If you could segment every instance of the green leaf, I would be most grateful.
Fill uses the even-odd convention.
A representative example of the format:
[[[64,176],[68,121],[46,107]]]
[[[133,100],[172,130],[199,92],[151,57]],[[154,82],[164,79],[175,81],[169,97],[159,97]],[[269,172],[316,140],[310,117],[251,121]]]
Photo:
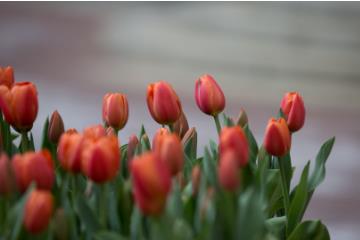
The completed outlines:
[[[324,180],[326,172],[325,165],[327,160],[329,156],[335,141],[335,137],[333,137],[325,142],[321,147],[316,157],[315,167],[313,171],[309,180],[309,191],[312,191]]]
[[[52,149],[52,144],[49,140],[48,135],[49,119],[48,117],[47,117],[43,125],[42,134],[41,149],[48,149],[50,152]]]
[[[217,165],[216,160],[211,157],[208,147],[205,148],[204,158],[202,162],[203,166],[204,173],[206,177],[208,182],[213,186],[217,186]]]
[[[306,239],[317,240],[330,240],[330,236],[328,231],[325,225],[322,224],[321,221],[317,220],[318,221],[305,221],[298,225],[291,234],[288,238],[288,240],[302,240]]]
[[[173,227],[173,234],[172,239],[177,240],[189,240],[193,239],[193,235],[191,227],[184,220],[180,219],[176,219],[174,224]]]
[[[222,114],[223,116],[223,124],[224,126],[231,127],[235,125],[232,119],[229,117],[224,113]]]
[[[97,240],[126,240],[129,239],[115,232],[105,231],[100,231],[94,235],[94,238]]]
[[[108,220],[110,227],[110,229],[118,232],[119,230],[120,232],[120,223],[118,213],[118,211],[116,199],[116,195],[114,191],[109,191],[109,195],[108,202],[109,207],[107,207],[108,212],[107,217],[108,215]]]
[[[182,217],[183,207],[183,203],[181,197],[181,190],[178,181],[174,179],[173,182],[172,187],[172,191],[167,201],[167,212],[170,213],[168,214],[174,218],[180,218]]]
[[[303,170],[300,180],[299,184],[297,185],[296,190],[294,197],[291,202],[289,210],[288,222],[288,226],[287,231],[289,233],[293,232],[292,231],[301,220],[303,211],[306,206],[306,202],[308,195],[307,189],[308,179],[308,175],[310,162],[309,161]]]
[[[246,124],[244,128],[244,131],[248,141],[249,147],[249,154],[250,152],[249,160],[252,165],[255,166],[255,162],[258,154],[258,146],[256,140],[251,131],[248,124]]]
[[[134,240],[141,239],[142,237],[142,230],[141,226],[142,222],[142,215],[137,207],[134,207],[133,210],[131,217],[131,222],[130,229],[131,239]]]
[[[100,224],[99,224],[98,220],[92,210],[88,204],[87,199],[86,199],[82,196],[79,194],[77,198],[76,205],[76,210],[82,223],[83,223],[88,233],[92,233],[96,232],[99,228]]]
[[[283,234],[282,234],[285,228],[287,220],[285,215],[280,217],[274,217],[266,220],[265,224],[269,232],[270,232],[278,237],[279,240]]]

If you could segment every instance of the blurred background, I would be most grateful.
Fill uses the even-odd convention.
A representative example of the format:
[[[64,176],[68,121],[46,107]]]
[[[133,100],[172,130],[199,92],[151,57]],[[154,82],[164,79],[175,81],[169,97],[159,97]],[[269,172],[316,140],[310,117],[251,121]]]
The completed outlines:
[[[226,113],[235,117],[242,107],[246,110],[258,142],[262,143],[264,130],[269,117],[278,113],[279,103],[284,93],[291,90],[299,91],[304,97],[307,113],[305,126],[295,137],[293,143],[293,161],[298,168],[296,178],[307,160],[314,158],[321,144],[327,139],[335,135],[336,143],[327,165],[327,175],[325,181],[316,191],[305,218],[320,218],[328,227],[333,239],[359,239],[360,211],[358,205],[360,201],[360,163],[359,155],[360,137],[360,3],[189,3],[128,3],[124,2],[112,3],[7,3],[1,2],[0,7],[0,66],[13,65],[17,81],[34,81],[38,87],[40,102],[40,110],[34,129],[35,136],[39,141],[41,128],[46,117],[57,108],[63,117],[67,128],[74,127],[80,130],[88,125],[101,123],[101,104],[103,95],[107,92],[122,92],[128,95],[130,107],[130,116],[128,124],[120,134],[120,140],[124,145],[130,134],[139,132],[143,122],[151,137],[158,126],[151,118],[146,106],[145,95],[147,84],[159,80],[165,80],[171,83],[180,97],[190,125],[197,127],[200,138],[200,152],[211,137],[216,139],[216,132],[212,119],[198,110],[194,100],[194,81],[204,73],[212,74],[220,84],[227,98]]]

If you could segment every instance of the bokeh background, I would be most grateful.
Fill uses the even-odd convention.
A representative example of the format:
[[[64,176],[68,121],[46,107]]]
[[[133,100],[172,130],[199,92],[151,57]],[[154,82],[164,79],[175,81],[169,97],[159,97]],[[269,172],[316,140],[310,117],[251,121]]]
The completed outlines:
[[[327,177],[315,194],[305,218],[321,218],[328,226],[333,239],[357,239],[360,234],[360,186],[360,155],[360,3],[189,3],[119,3],[12,3],[0,2],[0,65],[11,65],[16,68],[16,81],[33,81],[39,86],[40,110],[34,129],[35,137],[39,140],[41,128],[46,117],[56,108],[62,114],[67,128],[74,127],[81,130],[85,126],[101,122],[101,103],[103,95],[110,91],[127,93],[130,104],[130,121],[120,135],[121,142],[125,144],[130,134],[139,132],[142,122],[151,136],[158,126],[151,118],[145,103],[146,84],[159,80],[165,80],[171,83],[178,93],[191,126],[197,126],[201,146],[207,143],[209,138],[216,138],[216,132],[212,119],[200,112],[194,102],[194,80],[204,73],[210,73],[217,79],[227,97],[226,113],[233,116],[237,115],[241,107],[246,109],[257,140],[261,143],[268,118],[277,113],[281,97],[286,91],[297,90],[304,96],[307,112],[306,125],[295,137],[293,144],[294,164],[301,169],[307,160],[314,158],[320,145],[329,137],[336,136],[336,143],[327,165]]]

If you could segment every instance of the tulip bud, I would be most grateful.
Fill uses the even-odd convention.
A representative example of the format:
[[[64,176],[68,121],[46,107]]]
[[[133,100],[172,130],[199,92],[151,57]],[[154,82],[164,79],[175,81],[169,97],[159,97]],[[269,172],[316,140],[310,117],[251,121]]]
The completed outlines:
[[[144,215],[159,215],[163,210],[165,206],[166,202],[167,196],[171,189],[171,177],[167,167],[165,165],[154,153],[149,152],[134,158],[131,162],[130,167],[132,175],[133,191],[135,201],[137,205]]]
[[[60,138],[60,137],[64,132],[64,124],[60,114],[59,115],[58,111],[54,111],[50,119],[50,120],[48,128],[48,137],[51,142],[55,144],[57,144]]]
[[[177,133],[180,138],[182,138],[188,130],[189,128],[187,119],[184,113],[182,111],[180,118],[173,124],[174,132]]]
[[[205,74],[199,78],[196,82],[195,89],[195,98],[197,105],[200,109],[200,110],[206,114],[214,116],[223,111],[225,106],[225,98],[223,93],[220,87],[212,76]]]
[[[192,170],[191,180],[192,182],[192,187],[193,195],[197,194],[199,189],[201,177],[201,170],[199,165],[195,165]]]
[[[139,143],[139,141],[136,135],[131,135],[129,138],[129,140],[127,150],[127,157],[128,161],[132,159],[134,157],[136,148]]]
[[[233,151],[235,155],[238,162],[238,166],[243,167],[247,165],[249,158],[249,148],[247,139],[245,134],[242,128],[238,126],[233,126],[235,127],[226,127],[222,129],[220,136],[219,151],[221,156],[226,153],[224,152]]]
[[[158,144],[158,142],[162,141],[162,138],[166,135],[170,134],[169,130],[165,128],[161,128],[157,130],[153,138],[152,145],[152,149],[155,149],[157,144]]]
[[[5,153],[2,153],[0,156],[0,194],[5,195],[7,195],[12,192],[15,186],[14,177],[11,166],[11,163],[9,159]]]
[[[9,88],[11,88],[13,85],[15,80],[14,79],[14,72],[12,67],[11,66],[3,67],[0,66],[0,85],[3,85]]]
[[[179,137],[175,134],[166,134],[159,138],[153,150],[160,158],[163,161],[170,171],[170,175],[174,176],[179,173],[182,169],[184,162],[183,150],[181,142]]]
[[[243,128],[248,122],[248,118],[246,113],[244,109],[241,109],[238,117],[236,121],[236,124],[239,126]]]
[[[129,110],[128,109],[128,102],[126,96],[122,94],[118,93],[108,93],[104,96],[103,100],[102,113],[103,120],[106,124],[106,125],[110,126],[116,130],[118,131],[119,130],[123,128],[126,124],[127,123]]]
[[[50,221],[53,211],[54,200],[51,192],[42,190],[35,190],[30,193],[25,205],[24,220],[24,224],[27,231],[33,234],[39,233],[46,229]]]
[[[238,160],[236,155],[234,151],[227,151],[221,156],[218,170],[219,180],[220,183],[223,188],[229,191],[234,191],[238,188],[240,181],[238,164]]]
[[[38,100],[36,87],[33,83],[29,82],[21,82],[15,84],[10,90],[5,86],[0,86],[0,107],[4,115],[5,119],[16,131],[20,132],[29,131],[32,127],[37,115],[38,111]]]
[[[28,152],[21,155],[19,154],[15,155],[12,160],[12,165],[15,175],[16,181],[19,191],[24,192],[28,188],[30,184],[34,181],[39,189],[51,190],[55,179],[54,166],[51,156],[50,152],[47,150],[43,150],[39,152]]]
[[[88,139],[84,136],[84,140],[82,154],[82,169],[83,173],[93,181],[97,183],[103,183],[112,180],[116,176],[120,166],[120,151],[117,137],[113,135],[108,136],[104,136],[97,139],[92,138]]]
[[[60,139],[57,150],[57,155],[60,163],[63,168],[67,171],[69,171],[75,173],[79,173],[81,170],[81,166],[82,146],[83,138],[80,134],[72,132],[66,131],[60,138]]]
[[[267,127],[265,131],[264,147],[268,153],[274,156],[282,156],[286,154],[290,150],[291,144],[291,139],[290,132],[286,123],[285,119],[281,118],[277,120],[273,118],[271,118],[268,123]]]
[[[150,113],[154,120],[160,124],[171,124],[177,121],[181,115],[182,109],[181,104],[178,97],[176,93],[171,86],[171,85],[164,81],[160,81],[155,83],[150,84],[147,89],[147,103]]]
[[[291,132],[295,132],[299,130],[303,127],[305,119],[305,109],[303,100],[301,96],[296,92],[288,92],[290,93],[286,93],[281,102],[281,108],[285,116],[287,121],[288,127]]]

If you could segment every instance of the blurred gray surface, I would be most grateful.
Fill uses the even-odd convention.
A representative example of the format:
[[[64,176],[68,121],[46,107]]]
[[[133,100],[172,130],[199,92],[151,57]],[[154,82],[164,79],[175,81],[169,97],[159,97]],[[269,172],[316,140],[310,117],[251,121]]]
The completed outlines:
[[[306,161],[314,158],[321,143],[333,135],[338,138],[328,163],[326,180],[316,192],[305,218],[320,218],[328,225],[333,239],[359,239],[360,210],[357,206],[360,201],[360,188],[356,185],[360,180],[360,165],[358,154],[360,143],[360,3],[158,3],[1,3],[0,4],[0,65],[14,65],[17,81],[33,80],[39,87],[40,110],[34,130],[38,140],[45,117],[57,108],[65,120],[66,127],[82,129],[87,125],[101,122],[101,99],[107,91],[119,91],[127,94],[130,102],[130,122],[120,134],[120,141],[124,144],[131,133],[138,133],[143,122],[151,135],[158,126],[152,120],[145,104],[146,84],[160,79],[169,81],[179,94],[191,125],[197,126],[202,146],[206,144],[209,138],[217,138],[212,120],[197,109],[193,97],[195,79],[206,72],[212,74],[222,87],[227,98],[226,113],[235,116],[242,106],[247,111],[258,142],[262,141],[264,131],[268,118],[276,114],[282,94],[290,90],[299,91],[303,95],[307,109],[306,125],[302,131],[296,134],[293,143],[294,163],[301,169]]]

